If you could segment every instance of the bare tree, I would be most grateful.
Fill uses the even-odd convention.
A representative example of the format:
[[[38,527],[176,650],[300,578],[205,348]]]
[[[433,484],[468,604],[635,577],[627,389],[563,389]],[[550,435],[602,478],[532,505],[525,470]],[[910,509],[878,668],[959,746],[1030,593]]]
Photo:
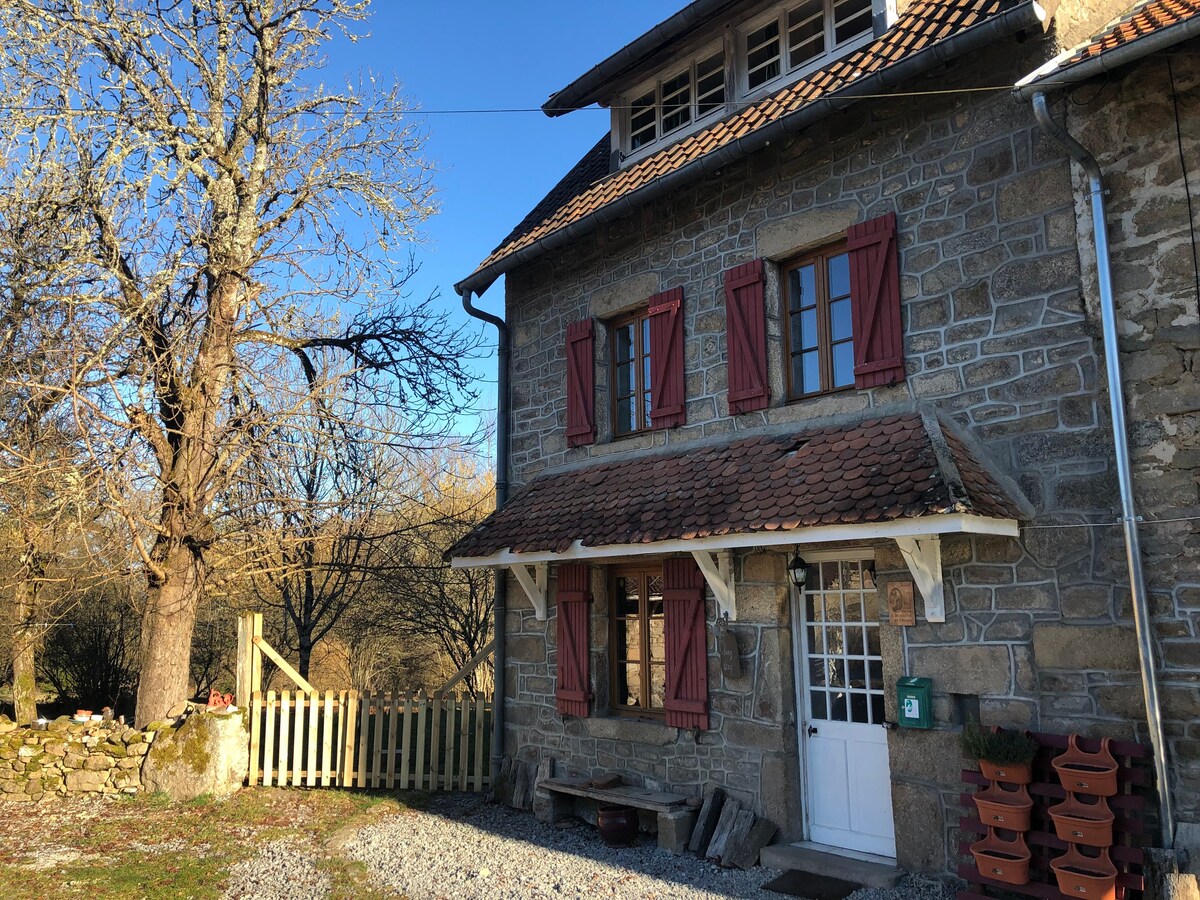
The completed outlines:
[[[160,0],[148,12],[145,0],[11,0],[0,9],[0,66],[10,147],[28,155],[54,145],[66,206],[79,211],[63,240],[77,250],[55,280],[66,312],[59,359],[87,451],[103,474],[106,508],[122,520],[148,585],[141,629],[137,722],[155,720],[186,695],[193,628],[209,576],[210,552],[223,532],[217,498],[317,393],[355,385],[397,412],[412,445],[440,432],[466,389],[464,341],[428,303],[411,306],[404,297],[408,269],[396,246],[412,240],[433,206],[420,134],[402,116],[405,106],[396,88],[380,89],[372,79],[336,92],[314,81],[323,47],[334,35],[348,35],[367,18],[366,0]]]

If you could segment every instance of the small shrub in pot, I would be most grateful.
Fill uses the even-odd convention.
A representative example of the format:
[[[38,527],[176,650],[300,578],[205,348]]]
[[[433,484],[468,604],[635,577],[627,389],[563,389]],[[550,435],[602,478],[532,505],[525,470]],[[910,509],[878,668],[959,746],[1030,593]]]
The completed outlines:
[[[962,732],[961,743],[964,753],[979,761],[981,773],[990,780],[1018,784],[1028,784],[1032,779],[1031,764],[1039,746],[1030,736],[1019,731],[985,727],[977,723],[969,723]]]

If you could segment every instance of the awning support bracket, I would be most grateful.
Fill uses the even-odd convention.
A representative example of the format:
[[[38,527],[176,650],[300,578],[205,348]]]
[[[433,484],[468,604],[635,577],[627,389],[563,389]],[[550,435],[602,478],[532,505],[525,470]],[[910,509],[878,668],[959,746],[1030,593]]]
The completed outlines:
[[[512,564],[507,567],[515,577],[533,606],[537,621],[545,621],[547,617],[547,599],[548,563],[538,563],[533,565],[519,564]]]
[[[940,539],[939,535],[917,535],[909,537],[896,536],[895,540],[924,601],[926,621],[933,623],[940,623],[946,621],[941,559]]]
[[[731,553],[727,551],[719,551],[715,554],[705,550],[692,550],[691,554],[699,567],[716,600],[718,617],[724,615],[731,621],[737,621],[737,605]]]

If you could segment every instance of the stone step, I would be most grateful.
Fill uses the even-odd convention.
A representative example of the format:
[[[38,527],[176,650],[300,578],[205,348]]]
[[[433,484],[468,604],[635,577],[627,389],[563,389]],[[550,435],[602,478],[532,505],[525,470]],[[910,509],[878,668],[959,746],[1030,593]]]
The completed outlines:
[[[779,870],[793,870],[813,873],[875,888],[889,888],[894,886],[903,875],[903,871],[893,865],[853,858],[815,849],[811,846],[778,844],[763,848],[760,858],[761,866]]]

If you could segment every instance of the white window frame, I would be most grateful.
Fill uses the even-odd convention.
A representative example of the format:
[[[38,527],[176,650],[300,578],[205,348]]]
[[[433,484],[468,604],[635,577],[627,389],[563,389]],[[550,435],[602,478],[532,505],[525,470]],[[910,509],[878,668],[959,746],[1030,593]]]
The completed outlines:
[[[827,65],[832,61],[868,45],[878,37],[878,24],[882,20],[889,25],[895,19],[894,12],[889,14],[889,0],[871,0],[870,23],[865,31],[839,44],[834,43],[834,27],[833,10],[837,0],[821,0],[823,8],[825,47],[824,52],[795,68],[788,68],[788,21],[790,14],[804,4],[802,0],[775,7],[770,11],[747,21],[738,27],[736,39],[737,92],[739,101],[756,99]],[[749,85],[748,36],[773,21],[778,22],[780,74],[751,89]]]
[[[619,122],[621,164],[623,166],[652,154],[666,145],[696,131],[727,110],[730,99],[726,88],[728,81],[725,75],[731,63],[722,42],[718,41],[691,55],[687,61],[663,69],[663,74],[643,82],[633,89],[625,92],[619,100],[620,109]],[[690,120],[666,133],[662,131],[663,114],[663,84],[673,80],[684,73],[688,74]],[[718,55],[722,58],[723,99],[720,103],[701,115],[699,109],[697,66]],[[632,102],[654,92],[655,126],[655,138],[637,149],[632,149]]]

